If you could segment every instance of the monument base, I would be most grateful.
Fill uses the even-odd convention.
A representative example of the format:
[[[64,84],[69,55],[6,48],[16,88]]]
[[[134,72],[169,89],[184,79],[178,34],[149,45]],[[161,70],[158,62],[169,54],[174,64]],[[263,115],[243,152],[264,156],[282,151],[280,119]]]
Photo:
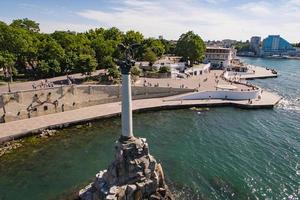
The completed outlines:
[[[153,200],[172,200],[174,199],[165,182],[163,171],[161,166],[149,153],[149,148],[146,139],[133,137],[126,139],[122,138],[116,142],[115,148],[116,152],[115,159],[108,168],[107,170],[101,171],[97,174],[95,181],[79,192],[80,199],[85,200],[142,200],[146,199]]]

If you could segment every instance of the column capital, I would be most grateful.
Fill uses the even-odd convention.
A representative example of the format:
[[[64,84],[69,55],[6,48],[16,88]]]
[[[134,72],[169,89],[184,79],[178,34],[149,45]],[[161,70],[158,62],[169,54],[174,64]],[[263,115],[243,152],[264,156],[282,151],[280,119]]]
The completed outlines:
[[[135,62],[132,60],[124,60],[126,61],[122,61],[119,63],[121,71],[121,74],[128,75],[130,74],[131,67],[134,66]]]

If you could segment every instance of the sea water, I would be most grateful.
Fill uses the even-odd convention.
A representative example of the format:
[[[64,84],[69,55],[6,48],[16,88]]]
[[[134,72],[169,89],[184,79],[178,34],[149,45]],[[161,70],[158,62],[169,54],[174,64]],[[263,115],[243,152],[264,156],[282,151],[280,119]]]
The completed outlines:
[[[169,111],[150,112],[141,114],[134,114],[134,135],[147,138],[150,146],[150,152],[162,165],[168,182],[178,199],[299,199],[300,193],[300,61],[294,60],[242,58],[248,63],[276,69],[280,77],[273,79],[266,79],[251,81],[264,89],[275,92],[284,98],[274,109],[247,110],[227,107],[200,111],[193,111],[188,109]],[[121,125],[120,118],[113,118],[91,123],[92,127],[74,127],[61,130],[53,137],[46,139],[29,138],[24,141],[22,147],[0,158],[0,200],[14,200],[67,199],[92,180],[98,171],[107,167],[113,158],[114,141],[118,138],[121,131]]]

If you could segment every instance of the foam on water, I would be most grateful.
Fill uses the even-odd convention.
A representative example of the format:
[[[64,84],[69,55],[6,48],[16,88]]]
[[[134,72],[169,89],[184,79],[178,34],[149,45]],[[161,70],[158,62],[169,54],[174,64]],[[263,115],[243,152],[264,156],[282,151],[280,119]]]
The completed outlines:
[[[293,111],[300,112],[300,98],[298,99],[293,100],[283,99],[281,100],[278,105],[278,108],[290,111]]]

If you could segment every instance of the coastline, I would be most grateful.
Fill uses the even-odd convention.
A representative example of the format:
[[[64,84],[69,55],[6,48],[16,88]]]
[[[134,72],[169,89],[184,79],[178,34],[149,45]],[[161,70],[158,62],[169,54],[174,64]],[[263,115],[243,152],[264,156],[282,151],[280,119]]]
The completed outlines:
[[[96,120],[120,116],[121,110],[121,106],[120,102],[113,102],[115,103],[102,104],[64,112],[51,114],[27,119],[14,121],[0,124],[0,143],[7,142],[13,140],[20,139],[27,136],[38,134],[46,129],[58,129],[79,124],[81,124]],[[264,91],[266,97],[259,101],[255,101],[250,105],[247,100],[242,100],[238,101],[234,100],[223,100],[219,99],[203,100],[174,100],[175,96],[164,98],[159,98],[135,100],[133,102],[133,112],[136,113],[142,112],[162,110],[181,109],[195,107],[218,107],[231,106],[244,109],[252,109],[273,108],[282,98],[266,91]]]
[[[282,60],[286,59],[295,60],[300,60],[300,57],[293,57],[289,56],[283,57],[274,57],[268,56],[264,57],[260,56],[255,56],[245,55],[237,54],[238,57],[243,57],[256,58],[271,59],[284,59]]]

